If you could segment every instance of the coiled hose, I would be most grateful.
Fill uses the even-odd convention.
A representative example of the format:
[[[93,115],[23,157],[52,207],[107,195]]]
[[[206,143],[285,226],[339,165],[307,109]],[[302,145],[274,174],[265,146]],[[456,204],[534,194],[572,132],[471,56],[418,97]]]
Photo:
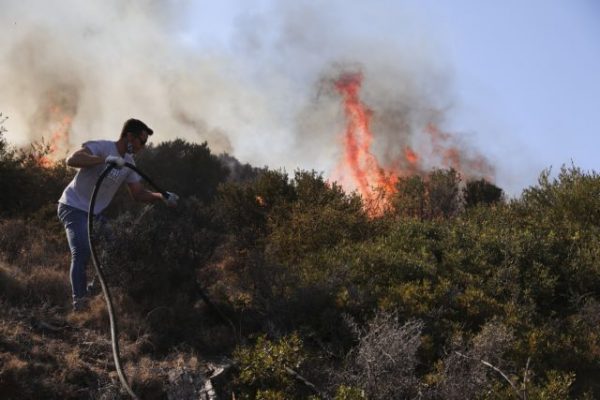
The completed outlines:
[[[115,164],[109,163],[100,175],[93,190],[90,202],[88,214],[88,239],[94,266],[96,272],[105,298],[109,315],[112,349],[116,370],[121,383],[128,393],[134,399],[139,399],[128,384],[127,379],[121,365],[118,338],[118,331],[116,319],[111,297],[102,269],[98,260],[94,244],[93,227],[93,214],[97,194],[104,179],[113,168],[115,168]],[[146,182],[160,193],[166,198],[168,197],[167,192],[161,189],[155,184],[143,173],[132,164],[126,162],[124,166],[131,169],[140,175]]]

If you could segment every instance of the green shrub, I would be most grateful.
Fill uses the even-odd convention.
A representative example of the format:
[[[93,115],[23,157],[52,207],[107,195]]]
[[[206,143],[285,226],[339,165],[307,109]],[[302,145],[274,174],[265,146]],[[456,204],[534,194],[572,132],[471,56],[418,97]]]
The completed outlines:
[[[293,377],[289,373],[288,369],[298,369],[302,364],[305,358],[303,343],[297,334],[293,334],[272,342],[263,335],[259,336],[252,347],[239,347],[234,353],[234,358],[238,364],[239,373],[236,380],[239,392],[250,398],[260,398],[257,396],[276,396],[262,398],[278,398],[283,394],[293,396],[296,383]]]
[[[341,385],[337,390],[335,395],[334,400],[366,400],[367,398],[365,394],[364,390],[357,388],[345,385]]]
[[[181,197],[194,197],[205,202],[210,202],[216,194],[217,186],[226,180],[228,170],[219,160],[217,156],[213,155],[205,142],[201,144],[191,143],[181,139],[171,140],[157,145],[150,145],[136,156],[136,163],[139,168],[165,190],[176,193]]]
[[[491,205],[502,201],[503,197],[503,190],[500,188],[489,182],[484,179],[474,180],[467,181],[465,186],[462,191],[465,207],[470,208],[479,205]]]

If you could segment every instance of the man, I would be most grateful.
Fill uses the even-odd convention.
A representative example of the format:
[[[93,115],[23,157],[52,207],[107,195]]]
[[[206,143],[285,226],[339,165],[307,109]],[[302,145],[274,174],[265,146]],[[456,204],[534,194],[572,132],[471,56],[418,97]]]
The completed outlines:
[[[121,184],[125,181],[133,198],[137,201],[149,203],[163,200],[170,208],[177,205],[178,196],[172,193],[166,198],[160,193],[149,191],[142,185],[140,176],[129,168],[122,168],[126,162],[135,165],[132,155],[142,150],[153,130],[140,120],[130,119],[125,122],[118,141],[99,140],[86,142],[66,160],[67,165],[80,169],[63,192],[58,205],[58,216],[65,228],[71,253],[70,277],[72,288],[73,305],[75,312],[87,308],[88,287],[86,276],[86,269],[91,254],[88,239],[87,224],[89,205],[93,189],[99,176],[109,162],[116,165],[104,180],[97,194],[94,212],[96,217],[108,206]]]

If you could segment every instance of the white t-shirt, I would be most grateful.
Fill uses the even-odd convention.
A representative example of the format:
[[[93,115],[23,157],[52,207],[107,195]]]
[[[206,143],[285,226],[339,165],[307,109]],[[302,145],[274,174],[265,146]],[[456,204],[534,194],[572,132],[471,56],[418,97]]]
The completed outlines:
[[[106,167],[106,163],[95,166],[86,168],[80,168],[76,175],[63,192],[59,202],[88,212],[91,197],[94,187],[100,175]],[[120,169],[114,168],[110,172],[104,179],[97,194],[96,201],[94,208],[94,215],[102,212],[109,204],[118,189],[123,182],[131,183],[141,181],[140,176],[128,167],[124,167]],[[99,140],[97,141],[90,141],[83,143],[83,147],[85,147],[94,155],[104,158],[110,155],[116,156],[120,156],[115,141]],[[130,154],[125,154],[124,159],[127,162],[135,165],[133,158]]]

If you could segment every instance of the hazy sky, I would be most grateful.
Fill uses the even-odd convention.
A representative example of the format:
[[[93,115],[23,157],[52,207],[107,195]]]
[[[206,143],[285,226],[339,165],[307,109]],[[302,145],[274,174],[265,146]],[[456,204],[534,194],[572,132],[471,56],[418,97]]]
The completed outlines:
[[[10,117],[6,124],[9,140],[21,144],[46,135],[48,104],[57,101],[74,116],[69,143],[73,148],[90,138],[114,138],[124,120],[132,115],[147,121],[163,139],[178,137],[196,141],[207,140],[215,151],[228,151],[240,159],[258,166],[316,169],[329,174],[339,160],[339,135],[344,121],[339,99],[327,84],[340,70],[361,70],[364,74],[363,101],[374,111],[373,131],[382,148],[392,148],[395,140],[418,146],[421,127],[433,118],[468,153],[482,155],[495,167],[496,183],[514,196],[533,183],[542,169],[573,163],[585,169],[599,169],[596,153],[600,147],[600,130],[596,124],[600,87],[600,3],[593,0],[507,0],[499,2],[411,0],[319,1],[223,0],[217,1],[168,0],[81,2],[73,0],[3,0],[0,21],[4,29],[0,41],[0,111]]]

